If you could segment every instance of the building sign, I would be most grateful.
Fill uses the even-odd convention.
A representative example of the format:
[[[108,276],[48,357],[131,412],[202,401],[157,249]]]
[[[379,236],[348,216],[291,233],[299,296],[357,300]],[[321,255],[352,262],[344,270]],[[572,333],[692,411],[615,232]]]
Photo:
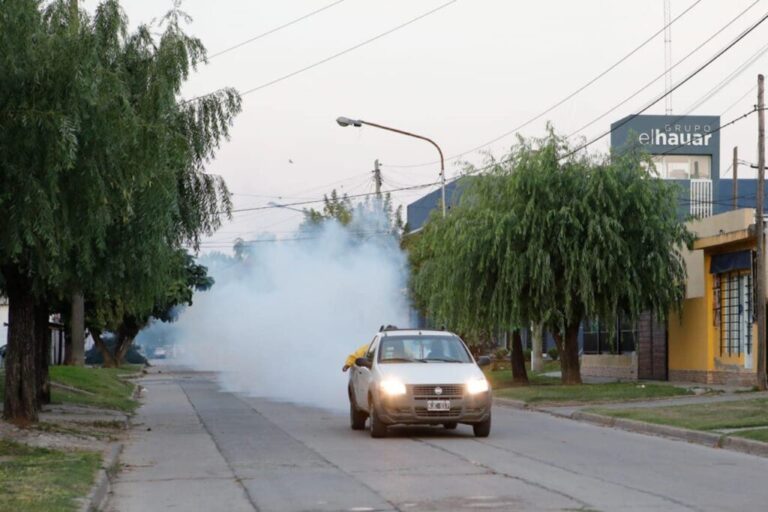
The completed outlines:
[[[686,116],[642,115],[634,117],[629,116],[611,124],[611,148],[618,149],[635,140],[651,155],[705,155],[711,157],[711,179],[719,179],[720,141],[719,131],[720,125],[720,116]]]
[[[681,145],[704,146],[710,146],[713,135],[709,133],[694,132],[692,126],[673,125],[667,125],[662,129],[653,129],[649,132],[642,133],[638,134],[638,141],[645,146],[669,146],[673,147]]]

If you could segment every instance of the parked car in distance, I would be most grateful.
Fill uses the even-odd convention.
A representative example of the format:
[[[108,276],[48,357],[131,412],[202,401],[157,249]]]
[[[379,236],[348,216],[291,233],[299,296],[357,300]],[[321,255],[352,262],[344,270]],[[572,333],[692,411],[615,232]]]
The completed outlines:
[[[357,358],[350,374],[348,390],[350,406],[350,422],[353,430],[363,430],[369,419],[371,437],[386,437],[388,426],[418,424],[441,425],[448,429],[455,429],[458,423],[472,425],[476,437],[488,437],[491,426],[491,388],[478,364],[490,364],[489,358],[483,357],[476,362],[462,340],[456,335],[447,331],[389,329],[378,333],[371,342],[365,357]]]

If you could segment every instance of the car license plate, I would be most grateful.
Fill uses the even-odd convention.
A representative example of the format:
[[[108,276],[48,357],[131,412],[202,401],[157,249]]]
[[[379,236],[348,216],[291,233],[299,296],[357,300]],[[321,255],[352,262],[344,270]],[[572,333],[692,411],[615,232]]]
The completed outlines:
[[[427,400],[427,411],[450,411],[450,400]]]

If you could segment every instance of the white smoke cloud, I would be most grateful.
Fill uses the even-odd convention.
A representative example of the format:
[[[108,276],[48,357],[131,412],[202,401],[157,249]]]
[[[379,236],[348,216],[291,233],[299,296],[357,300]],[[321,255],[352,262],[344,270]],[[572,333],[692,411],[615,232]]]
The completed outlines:
[[[209,272],[217,281],[211,290],[196,294],[194,302],[172,326],[183,362],[196,369],[220,372],[221,385],[226,389],[256,396],[333,408],[346,408],[346,375],[341,370],[345,357],[360,345],[369,342],[381,324],[407,325],[408,305],[406,294],[406,261],[396,239],[382,230],[383,215],[361,221],[359,215],[351,226],[343,227],[335,222],[327,222],[313,231],[296,233],[292,241],[252,243],[248,257],[242,261],[219,259],[211,264]]]

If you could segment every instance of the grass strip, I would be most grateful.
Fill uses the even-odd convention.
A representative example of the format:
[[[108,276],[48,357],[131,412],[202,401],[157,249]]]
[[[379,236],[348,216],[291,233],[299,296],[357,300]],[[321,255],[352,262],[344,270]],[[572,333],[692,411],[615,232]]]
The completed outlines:
[[[134,386],[123,379],[136,373],[141,368],[135,365],[121,368],[97,368],[66,366],[50,366],[50,381],[84,391],[79,392],[56,387],[52,387],[51,395],[52,403],[57,404],[70,404],[90,406],[127,412],[133,412],[139,405],[137,401],[132,398]],[[4,394],[4,373],[0,370],[0,399]]]
[[[79,509],[78,498],[84,497],[89,491],[100,463],[100,457],[98,453],[80,451],[66,452],[28,446],[7,440],[0,440],[0,511],[31,512],[43,511],[52,512],[69,512]]]
[[[593,408],[588,411],[603,415],[697,430],[716,430],[732,428],[742,428],[768,425],[768,399],[745,400],[647,408],[633,408],[621,409]],[[733,435],[743,435],[743,431]],[[749,434],[759,436],[761,434]]]
[[[768,428],[763,428],[759,429],[748,430],[732,433],[731,436],[740,437],[744,438],[768,443]]]
[[[670,385],[658,384],[640,384],[632,382],[620,382],[595,384],[565,385],[560,384],[560,380],[550,378],[545,381],[536,382],[529,386],[510,387],[499,389],[495,392],[496,396],[518,400],[531,404],[538,404],[545,403],[558,404],[604,402],[617,402],[633,400],[664,398],[691,394],[688,390]]]
[[[52,381],[89,392],[91,395],[78,393],[59,388],[52,388],[52,403],[69,403],[132,412],[139,404],[132,396],[134,386],[120,378],[134,373],[133,369],[117,368],[88,368],[68,366],[55,366],[50,369]]]

